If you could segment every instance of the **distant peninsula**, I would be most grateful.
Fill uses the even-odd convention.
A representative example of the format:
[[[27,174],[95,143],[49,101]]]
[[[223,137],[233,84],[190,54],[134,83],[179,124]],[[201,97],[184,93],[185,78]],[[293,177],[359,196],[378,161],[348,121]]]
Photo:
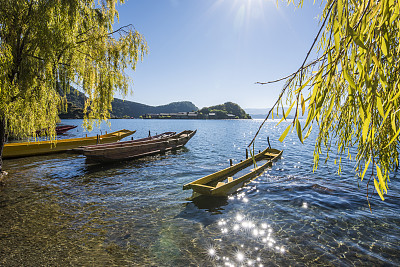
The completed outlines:
[[[153,106],[143,104],[131,101],[114,98],[112,103],[111,118],[132,118],[155,119],[252,119],[237,103],[227,102],[223,104],[204,108],[200,110],[190,101],[173,102],[167,105]],[[59,113],[60,119],[82,119],[84,115],[83,113],[84,105],[86,98],[85,94],[71,87],[70,93],[66,94],[67,102],[67,110]]]
[[[251,116],[244,111],[238,104],[230,102],[226,102],[226,103],[214,106],[209,107],[205,107],[200,110],[196,111],[188,112],[159,113],[155,114],[146,114],[141,117],[147,119],[251,119]]]

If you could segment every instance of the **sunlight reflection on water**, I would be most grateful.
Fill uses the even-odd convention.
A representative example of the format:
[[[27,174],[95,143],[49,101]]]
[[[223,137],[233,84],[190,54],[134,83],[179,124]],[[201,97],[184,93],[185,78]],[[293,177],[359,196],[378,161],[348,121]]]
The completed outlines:
[[[233,218],[219,220],[217,224],[220,230],[221,234],[209,248],[205,248],[208,252],[208,254],[216,265],[234,266],[246,264],[249,266],[254,266],[254,263],[261,267],[264,257],[268,257],[268,254],[273,253],[284,254],[286,250],[284,245],[280,242],[276,240],[272,226],[262,219],[258,220],[238,212]]]
[[[286,126],[284,122],[276,127],[275,122],[267,123],[261,132],[256,149],[265,148],[268,135],[274,148],[284,149],[283,157],[258,178],[227,198],[203,199],[187,201],[192,192],[182,191],[182,185],[229,166],[229,159],[236,163],[244,159],[247,146],[260,121],[112,120],[113,130],[125,128],[138,130],[133,137],[138,138],[148,135],[149,128],[152,132],[178,131],[197,128],[197,133],[184,149],[135,161],[128,161],[115,164],[88,164],[83,156],[64,154],[9,160],[4,163],[11,176],[6,186],[0,189],[0,266],[59,266],[63,265],[82,266],[189,266],[236,265],[263,266],[310,265],[353,265],[398,266],[400,246],[397,241],[400,237],[400,200],[394,193],[400,190],[399,182],[394,177],[390,186],[392,195],[383,202],[374,199],[372,215],[369,210],[362,184],[359,190],[354,175],[353,164],[346,162],[342,176],[336,174],[337,166],[330,163],[320,165],[318,171],[313,172],[313,144],[307,140],[303,146],[293,135],[281,144],[277,139]],[[72,133],[77,136],[86,135],[79,127]],[[81,121],[70,120],[68,124]]]

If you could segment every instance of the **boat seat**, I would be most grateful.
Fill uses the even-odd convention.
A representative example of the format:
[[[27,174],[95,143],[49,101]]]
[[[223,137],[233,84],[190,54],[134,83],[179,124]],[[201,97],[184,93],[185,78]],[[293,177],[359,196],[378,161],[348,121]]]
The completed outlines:
[[[221,186],[225,185],[225,183],[223,182],[218,182],[218,185],[217,183],[216,188],[220,187]]]
[[[233,181],[233,177],[228,177],[228,183],[232,182]]]
[[[268,153],[264,153],[265,156],[275,157],[277,154],[270,153],[266,152]]]

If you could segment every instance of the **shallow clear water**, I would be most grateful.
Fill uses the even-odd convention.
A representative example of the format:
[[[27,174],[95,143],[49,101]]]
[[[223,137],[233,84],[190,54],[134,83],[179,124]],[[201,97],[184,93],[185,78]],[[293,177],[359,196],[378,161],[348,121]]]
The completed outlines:
[[[313,143],[308,141],[301,145],[294,134],[287,137],[283,144],[277,141],[286,124],[275,127],[276,122],[267,122],[254,147],[257,151],[266,147],[266,137],[270,137],[272,147],[284,150],[283,157],[261,176],[229,198],[224,199],[199,199],[194,202],[185,200],[191,196],[191,190],[182,191],[184,184],[229,166],[229,158],[236,162],[245,158],[245,150],[261,122],[256,120],[214,121],[196,120],[111,120],[111,130],[105,124],[101,126],[101,132],[123,129],[138,130],[133,136],[137,138],[166,131],[178,131],[197,128],[197,133],[183,149],[162,155],[107,165],[88,164],[82,155],[64,154],[5,160],[5,169],[10,173],[5,187],[0,187],[0,266],[47,265],[108,266],[112,265],[145,266],[208,266],[245,265],[253,266],[320,265],[349,266],[353,265],[400,266],[400,199],[398,195],[400,184],[397,178],[393,176],[388,195],[383,203],[375,193],[371,204],[373,213],[369,212],[364,181],[358,188],[353,169],[355,162],[345,161],[341,177],[336,174],[337,166],[330,162],[313,173]],[[81,127],[68,132],[65,138],[85,135]],[[81,125],[81,120],[64,120],[65,124]],[[90,135],[101,133],[97,128]]]

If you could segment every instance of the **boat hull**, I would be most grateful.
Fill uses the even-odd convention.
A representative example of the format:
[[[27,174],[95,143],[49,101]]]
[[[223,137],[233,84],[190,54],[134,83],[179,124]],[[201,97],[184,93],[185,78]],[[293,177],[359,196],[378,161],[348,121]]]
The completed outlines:
[[[134,133],[136,131],[124,130],[120,130],[120,131],[98,136],[87,137],[81,138],[65,139],[50,141],[27,142],[21,143],[15,143],[5,144],[3,151],[3,158],[14,158],[21,157],[47,154],[64,152],[71,149],[81,146],[93,145],[97,143],[107,143],[116,142]]]
[[[168,151],[177,149],[182,147],[195,135],[196,131],[183,131],[183,132],[164,138],[157,139],[151,140],[146,140],[138,142],[137,141],[123,142],[120,144],[111,144],[104,146],[93,146],[89,148],[83,150],[83,154],[87,157],[88,161],[105,162],[125,160],[134,159],[155,154],[162,153]]]

